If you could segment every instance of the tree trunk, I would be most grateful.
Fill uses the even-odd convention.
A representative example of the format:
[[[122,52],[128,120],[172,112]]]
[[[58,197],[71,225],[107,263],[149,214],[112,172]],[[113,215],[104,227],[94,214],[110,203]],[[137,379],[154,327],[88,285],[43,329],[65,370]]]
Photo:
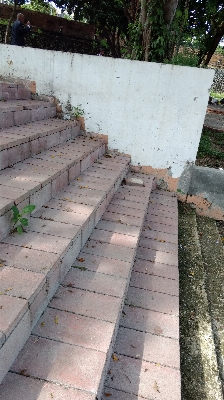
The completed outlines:
[[[203,66],[207,66],[211,59],[220,41],[224,34],[224,22],[223,22],[212,39],[210,44],[209,49],[205,55],[200,57],[199,61]]]
[[[17,0],[14,0],[14,2],[12,14],[9,20],[6,28],[5,39],[5,44],[9,44],[9,36],[11,28],[11,24],[12,22],[15,18],[17,4]]]
[[[141,0],[141,5],[140,20],[139,18],[142,31],[142,41],[143,57],[143,61],[149,61],[150,42],[151,40],[151,29],[148,18],[148,11],[147,13],[148,5],[148,1],[144,0]]]
[[[172,23],[174,16],[175,15],[178,4],[178,0],[166,0],[163,6],[164,18],[165,23],[168,25],[170,25]]]

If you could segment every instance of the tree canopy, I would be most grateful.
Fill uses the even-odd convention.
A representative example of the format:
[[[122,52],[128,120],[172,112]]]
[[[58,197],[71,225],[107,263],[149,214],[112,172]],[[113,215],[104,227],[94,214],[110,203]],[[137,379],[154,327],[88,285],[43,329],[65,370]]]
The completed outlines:
[[[187,51],[187,59],[196,66],[207,65],[211,58],[224,34],[224,0],[55,0],[54,2],[62,11],[66,10],[77,21],[82,21],[92,24],[96,27],[96,35],[112,57],[123,57],[145,61],[166,62],[180,63],[180,54],[185,64],[184,55]],[[34,10],[45,12],[52,12],[47,0],[31,0],[29,7]],[[27,0],[14,0],[23,3]]]

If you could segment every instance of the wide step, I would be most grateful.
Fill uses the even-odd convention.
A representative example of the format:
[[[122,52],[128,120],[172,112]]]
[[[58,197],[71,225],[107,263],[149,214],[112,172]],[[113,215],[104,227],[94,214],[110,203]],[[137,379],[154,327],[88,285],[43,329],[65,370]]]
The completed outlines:
[[[0,131],[0,170],[6,168],[35,155],[39,154],[44,151],[76,137],[80,132],[80,127],[76,121],[66,121],[58,119],[48,119],[46,120],[29,123],[24,126],[14,127],[6,129]]]
[[[0,101],[0,129],[9,128],[9,127],[18,126],[32,122],[38,121],[55,117],[56,115],[56,107],[54,103],[37,100],[10,100],[8,101]]]

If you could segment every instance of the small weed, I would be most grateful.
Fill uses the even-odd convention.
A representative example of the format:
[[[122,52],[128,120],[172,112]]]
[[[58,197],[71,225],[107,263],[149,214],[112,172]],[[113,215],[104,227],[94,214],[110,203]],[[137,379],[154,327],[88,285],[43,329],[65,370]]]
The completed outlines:
[[[73,105],[71,112],[71,116],[75,117],[76,118],[80,116],[83,116],[84,114],[84,109],[81,108],[82,105],[80,104],[78,104],[77,107],[74,107]]]
[[[19,212],[19,210],[16,206],[12,206],[13,216],[12,221],[14,224],[14,229],[16,229],[19,234],[22,234],[23,230],[24,232],[24,227],[28,226],[28,219],[23,217],[23,215],[31,213],[36,207],[35,205],[28,205],[23,208],[21,212]]]

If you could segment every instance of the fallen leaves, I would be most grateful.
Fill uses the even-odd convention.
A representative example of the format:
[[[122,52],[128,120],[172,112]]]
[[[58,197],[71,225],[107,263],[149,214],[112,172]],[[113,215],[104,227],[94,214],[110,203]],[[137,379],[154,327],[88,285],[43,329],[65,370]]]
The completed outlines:
[[[5,265],[6,260],[0,259],[0,267],[6,266]]]
[[[153,388],[159,393],[160,393],[158,385],[156,381],[155,381],[153,385]]]
[[[105,391],[104,395],[105,397],[109,397],[113,395],[110,393],[106,393]]]
[[[116,362],[120,359],[113,353],[112,355],[112,359]]]
[[[82,258],[78,258],[79,263],[80,262],[84,262],[85,260],[85,259],[81,257]]]

